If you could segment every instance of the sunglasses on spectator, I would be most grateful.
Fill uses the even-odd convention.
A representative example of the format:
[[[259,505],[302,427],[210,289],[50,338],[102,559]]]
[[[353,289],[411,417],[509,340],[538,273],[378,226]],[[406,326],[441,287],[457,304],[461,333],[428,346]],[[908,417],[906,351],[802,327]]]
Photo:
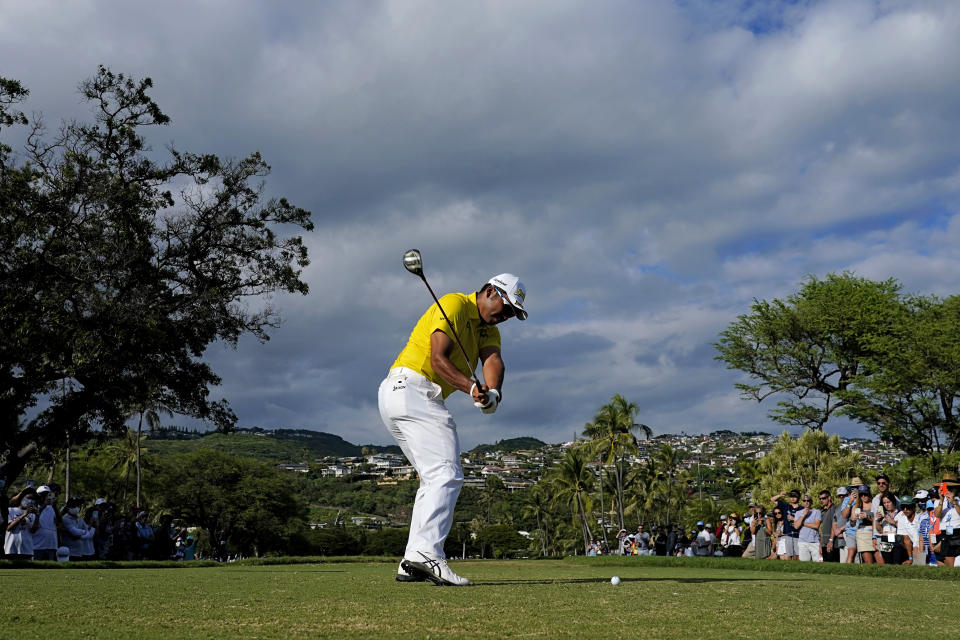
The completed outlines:
[[[812,500],[810,499],[803,499],[802,502],[812,502]]]

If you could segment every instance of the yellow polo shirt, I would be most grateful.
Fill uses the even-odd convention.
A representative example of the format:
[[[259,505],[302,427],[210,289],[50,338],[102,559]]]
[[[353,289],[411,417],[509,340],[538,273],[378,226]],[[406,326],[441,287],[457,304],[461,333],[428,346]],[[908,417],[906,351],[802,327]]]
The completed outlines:
[[[475,370],[481,349],[489,346],[500,347],[501,339],[497,326],[481,323],[477,303],[477,294],[450,293],[440,298],[441,303],[457,333],[469,358],[469,362],[465,361],[460,349],[454,343],[449,358],[456,368],[469,378]],[[433,304],[421,317],[412,332],[406,345],[390,368],[405,367],[417,371],[441,387],[444,399],[456,390],[432,369],[430,361],[431,346],[430,337],[434,331],[441,330],[456,344],[456,340],[437,305]]]

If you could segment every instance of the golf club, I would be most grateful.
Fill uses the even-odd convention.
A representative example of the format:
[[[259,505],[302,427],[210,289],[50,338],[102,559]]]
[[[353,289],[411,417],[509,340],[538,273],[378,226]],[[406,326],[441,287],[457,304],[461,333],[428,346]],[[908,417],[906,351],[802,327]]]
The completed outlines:
[[[403,256],[403,263],[405,268],[411,273],[420,277],[423,281],[437,305],[441,313],[447,322],[465,360],[468,367],[470,360],[466,352],[454,327],[442,307],[439,300],[430,286],[423,272],[422,259],[419,249],[412,249],[405,252]],[[475,372],[471,371],[471,377],[479,390],[483,388]]]

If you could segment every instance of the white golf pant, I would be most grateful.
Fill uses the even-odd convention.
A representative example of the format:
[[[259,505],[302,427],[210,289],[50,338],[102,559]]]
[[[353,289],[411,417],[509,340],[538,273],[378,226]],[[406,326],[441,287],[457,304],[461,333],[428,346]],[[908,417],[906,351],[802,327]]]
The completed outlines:
[[[444,545],[452,524],[454,510],[463,481],[458,436],[455,423],[444,403],[440,386],[432,382],[419,373],[404,367],[398,367],[391,370],[380,386],[378,397],[381,419],[421,478],[413,507],[405,558],[421,560],[420,551],[438,558],[445,558]]]

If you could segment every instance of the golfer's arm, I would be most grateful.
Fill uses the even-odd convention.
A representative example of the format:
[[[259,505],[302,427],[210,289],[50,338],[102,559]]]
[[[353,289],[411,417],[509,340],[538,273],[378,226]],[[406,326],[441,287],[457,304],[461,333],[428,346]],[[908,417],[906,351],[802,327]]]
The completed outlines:
[[[431,335],[431,351],[430,358],[431,368],[446,381],[451,385],[469,395],[474,382],[469,377],[464,375],[451,361],[449,357],[455,346],[454,342],[447,334],[440,330],[436,330]]]
[[[501,392],[501,401],[502,399],[502,387],[505,371],[505,367],[499,347],[484,347],[479,354],[482,363],[483,379],[485,384],[490,388],[495,388]]]

